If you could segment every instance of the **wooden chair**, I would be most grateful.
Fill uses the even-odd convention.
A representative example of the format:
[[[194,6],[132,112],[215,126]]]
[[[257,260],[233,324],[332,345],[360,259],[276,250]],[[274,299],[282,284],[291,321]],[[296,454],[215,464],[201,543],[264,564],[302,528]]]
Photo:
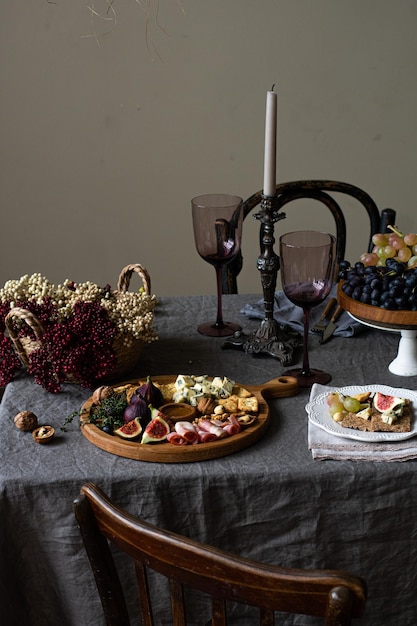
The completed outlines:
[[[308,180],[281,183],[276,186],[277,208],[279,210],[292,201],[305,198],[317,200],[329,208],[332,214],[336,225],[337,253],[337,259],[338,263],[345,258],[346,242],[346,223],[343,211],[338,201],[333,197],[333,193],[347,195],[358,201],[358,207],[365,209],[368,215],[370,224],[369,246],[368,251],[372,249],[372,236],[378,232],[386,232],[388,224],[394,225],[396,213],[393,209],[385,209],[380,212],[372,198],[360,188],[344,182],[320,180]],[[222,272],[222,290],[224,294],[238,293],[237,277],[242,268],[242,252],[234,261],[223,268]],[[246,200],[243,207],[244,218],[257,206],[262,202],[262,192],[258,191]]]
[[[212,598],[212,626],[226,626],[226,600],[260,608],[260,625],[268,626],[274,625],[274,611],[323,617],[325,626],[345,626],[351,623],[351,618],[360,617],[364,611],[366,600],[366,586],[364,580],[345,572],[330,570],[311,570],[291,569],[257,563],[158,528],[137,518],[118,507],[94,484],[88,483],[81,488],[80,496],[74,501],[74,510],[95,578],[108,626],[126,626],[130,623],[121,585],[108,543],[114,543],[134,560],[139,592],[140,609],[144,626],[153,626],[151,601],[147,583],[147,567],[169,578],[171,595],[172,625],[179,626],[186,624],[184,600],[188,597],[184,586],[204,592]]]

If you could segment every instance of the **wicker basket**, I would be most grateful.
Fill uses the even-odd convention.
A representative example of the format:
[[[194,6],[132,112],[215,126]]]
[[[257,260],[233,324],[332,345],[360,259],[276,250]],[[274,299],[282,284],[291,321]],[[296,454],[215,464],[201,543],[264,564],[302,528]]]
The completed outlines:
[[[41,346],[44,329],[41,323],[36,316],[26,309],[18,307],[13,307],[5,318],[6,330],[24,367],[28,369],[31,353]],[[115,367],[111,374],[111,380],[118,380],[129,374],[138,363],[145,341],[131,336],[126,346],[126,336],[122,336],[118,331],[113,343],[113,349],[116,361]],[[129,288],[131,278],[134,272],[141,278],[145,295],[151,295],[151,280],[147,271],[141,264],[131,264],[124,267],[119,276],[117,290],[112,293],[117,298],[118,294],[126,293]],[[35,339],[16,331],[15,320],[25,323],[33,332]],[[65,382],[76,383],[80,381],[70,379]]]

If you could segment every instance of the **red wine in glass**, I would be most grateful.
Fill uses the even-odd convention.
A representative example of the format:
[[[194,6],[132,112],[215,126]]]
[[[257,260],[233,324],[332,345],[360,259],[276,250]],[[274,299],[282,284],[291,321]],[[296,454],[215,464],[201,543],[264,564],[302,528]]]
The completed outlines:
[[[331,380],[331,375],[321,370],[309,368],[308,339],[310,309],[324,301],[331,291],[334,279],[336,250],[336,241],[334,236],[316,231],[296,231],[280,236],[281,281],[284,293],[291,302],[303,309],[304,332],[303,337],[303,367],[286,371],[285,375],[295,376],[298,380],[299,387],[309,387],[314,383],[325,384]]]
[[[243,218],[243,202],[241,197],[224,194],[208,194],[192,199],[192,215],[195,244],[200,257],[215,267],[217,284],[217,315],[215,321],[204,323],[198,326],[198,331],[205,336],[222,337],[231,335],[242,328],[237,324],[224,321],[222,313],[222,267],[236,258],[240,250]]]

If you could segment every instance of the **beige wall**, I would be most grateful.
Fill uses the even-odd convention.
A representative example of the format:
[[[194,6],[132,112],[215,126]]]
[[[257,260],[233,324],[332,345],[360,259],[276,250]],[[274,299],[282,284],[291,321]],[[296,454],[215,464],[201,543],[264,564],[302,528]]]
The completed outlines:
[[[120,269],[129,262],[144,263],[152,275],[154,292],[160,295],[215,293],[214,271],[199,258],[194,247],[190,214],[190,197],[201,193],[228,192],[246,197],[262,187],[265,94],[274,82],[279,95],[277,181],[305,178],[329,178],[354,183],[370,193],[380,207],[393,206],[399,212],[398,225],[406,230],[416,231],[417,94],[416,89],[417,32],[417,1],[409,0],[159,0],[159,26],[155,12],[158,0],[151,0],[148,24],[145,10],[149,0],[115,0],[117,22],[93,16],[88,6],[105,16],[105,1],[41,0],[2,0],[1,25],[0,179],[2,219],[0,242],[0,282],[39,271],[56,283],[68,278],[115,284]],[[258,223],[249,217],[244,227],[244,266],[239,291],[249,293],[261,291],[256,267]],[[351,232],[348,256],[354,260],[365,249],[365,223],[355,218],[355,206],[348,217]],[[319,226],[318,219],[308,210],[277,225],[278,232],[308,225]]]

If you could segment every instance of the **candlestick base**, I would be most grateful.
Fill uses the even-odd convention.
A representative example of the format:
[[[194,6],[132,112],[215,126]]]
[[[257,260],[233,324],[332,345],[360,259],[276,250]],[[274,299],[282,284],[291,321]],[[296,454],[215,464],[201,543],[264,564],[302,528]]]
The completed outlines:
[[[250,336],[240,331],[238,331],[231,337],[226,340],[222,346],[223,349],[232,348],[239,349],[247,353],[256,356],[270,356],[279,360],[283,367],[287,367],[293,365],[294,361],[294,353],[297,348],[301,348],[303,344],[301,335],[288,326],[278,324],[274,319],[272,325],[268,320],[263,320],[258,330]]]

